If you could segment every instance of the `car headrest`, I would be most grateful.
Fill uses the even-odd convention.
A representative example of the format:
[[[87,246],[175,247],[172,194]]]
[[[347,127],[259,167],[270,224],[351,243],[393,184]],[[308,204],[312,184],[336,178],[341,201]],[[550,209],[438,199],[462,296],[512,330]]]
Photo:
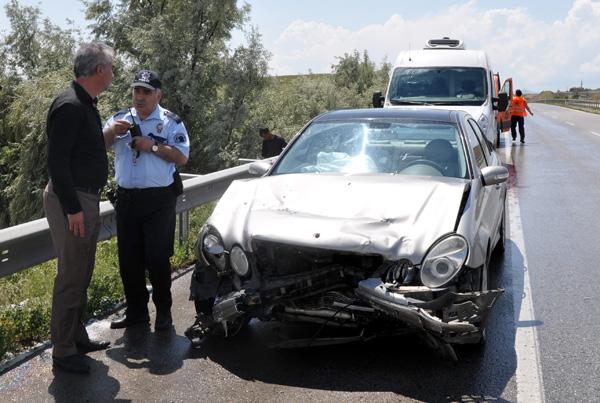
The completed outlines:
[[[456,159],[456,151],[448,140],[442,139],[434,139],[429,142],[425,148],[424,155],[427,159],[434,161],[451,161]]]

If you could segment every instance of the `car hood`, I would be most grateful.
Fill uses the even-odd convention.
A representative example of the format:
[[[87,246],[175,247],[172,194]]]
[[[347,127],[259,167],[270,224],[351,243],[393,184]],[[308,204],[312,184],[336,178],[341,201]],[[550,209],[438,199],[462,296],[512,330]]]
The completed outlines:
[[[255,179],[234,181],[220,200],[208,222],[219,231],[227,248],[237,243],[252,251],[252,239],[256,239],[294,245],[368,254],[378,254],[392,260],[405,257],[419,264],[427,250],[439,237],[454,230],[463,194],[467,181],[455,178],[394,175],[293,174],[288,174]]]

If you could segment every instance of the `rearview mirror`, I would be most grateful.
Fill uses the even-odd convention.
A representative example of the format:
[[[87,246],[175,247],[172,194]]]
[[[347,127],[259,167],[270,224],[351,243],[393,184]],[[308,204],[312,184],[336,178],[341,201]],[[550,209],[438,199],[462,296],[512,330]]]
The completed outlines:
[[[499,184],[506,182],[509,176],[509,173],[507,168],[503,166],[488,166],[490,167],[485,167],[481,169],[482,178],[484,186],[488,186],[492,185]]]
[[[373,93],[372,100],[372,104],[374,108],[382,108],[385,100],[385,97],[383,96],[381,91],[377,91]]]
[[[498,96],[498,110],[501,112],[507,111],[506,110],[508,106],[508,94],[504,93],[499,93]]]
[[[268,161],[260,160],[262,161],[257,161],[250,164],[248,168],[248,172],[252,175],[261,176],[268,172],[272,165],[272,161]]]

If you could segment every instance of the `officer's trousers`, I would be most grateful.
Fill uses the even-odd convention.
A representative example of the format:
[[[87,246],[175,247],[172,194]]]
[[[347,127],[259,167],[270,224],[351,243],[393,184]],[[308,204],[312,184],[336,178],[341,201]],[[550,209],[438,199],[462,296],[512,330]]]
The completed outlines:
[[[53,243],[57,254],[57,273],[54,284],[52,304],[51,327],[51,340],[53,344],[53,355],[57,357],[69,356],[77,353],[76,343],[85,344],[89,339],[83,320],[87,304],[87,289],[90,283],[95,263],[95,254],[100,226],[99,211],[99,202],[100,198],[97,194],[93,194],[77,191],[77,196],[83,211],[85,233],[85,237],[76,237],[69,229],[68,219],[57,196],[52,189],[52,185],[48,184],[44,192],[43,200],[45,213],[47,218]]]
[[[175,211],[176,197],[170,186],[162,188],[134,189],[119,188],[116,202],[118,249],[120,272],[123,283],[127,306],[126,314],[128,318],[147,317],[149,296],[146,286],[145,277],[146,270],[153,288],[152,299],[158,311],[169,312],[172,304],[171,288],[171,271],[170,258],[173,252],[175,225]]]

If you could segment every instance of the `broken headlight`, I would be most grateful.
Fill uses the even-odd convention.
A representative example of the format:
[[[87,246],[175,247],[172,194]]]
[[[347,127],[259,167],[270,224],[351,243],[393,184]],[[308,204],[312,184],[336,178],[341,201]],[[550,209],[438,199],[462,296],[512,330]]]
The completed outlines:
[[[231,266],[235,273],[242,277],[247,275],[250,267],[248,259],[245,253],[242,248],[236,245],[231,249],[230,256],[230,262]]]
[[[467,242],[462,236],[456,235],[452,235],[438,241],[428,252],[423,261],[420,274],[423,285],[433,288],[439,287],[444,285],[454,278],[460,270],[465,262],[468,254],[468,246]]]
[[[199,239],[198,250],[199,257],[208,265],[215,267],[220,272],[226,271],[227,267],[227,260],[225,248],[220,235],[217,230],[212,227],[207,225],[202,228]]]

